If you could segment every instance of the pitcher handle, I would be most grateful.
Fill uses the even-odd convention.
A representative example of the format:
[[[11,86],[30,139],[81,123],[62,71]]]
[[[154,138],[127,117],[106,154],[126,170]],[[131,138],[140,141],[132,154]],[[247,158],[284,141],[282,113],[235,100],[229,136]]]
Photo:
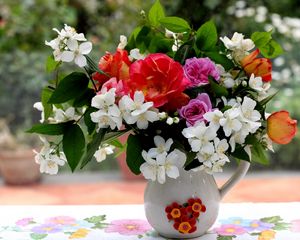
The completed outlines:
[[[239,165],[236,171],[231,177],[219,190],[220,194],[220,198],[222,199],[230,189],[236,185],[246,174],[250,166],[250,162],[241,160]]]

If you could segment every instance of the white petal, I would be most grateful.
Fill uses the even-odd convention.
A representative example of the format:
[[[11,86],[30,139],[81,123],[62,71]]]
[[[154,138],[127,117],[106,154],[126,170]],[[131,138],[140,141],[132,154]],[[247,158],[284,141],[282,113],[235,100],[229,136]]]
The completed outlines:
[[[166,154],[164,153],[160,154],[159,153],[156,157],[157,164],[160,165],[165,165],[166,161]]]
[[[87,61],[85,57],[81,54],[78,54],[75,58],[75,65],[76,63],[79,67],[83,67],[87,65]]]
[[[157,113],[153,111],[148,111],[144,113],[147,120],[150,122],[158,121],[159,119],[159,118]]]
[[[144,103],[144,95],[142,91],[135,91],[134,96],[134,101],[141,104]]]
[[[170,138],[166,141],[165,146],[166,151],[169,151],[171,146],[173,143],[173,139]]]
[[[85,55],[90,53],[92,49],[92,43],[90,42],[83,42],[85,43],[81,43],[79,46],[79,51],[80,53]]]
[[[143,119],[138,119],[136,123],[138,128],[141,129],[147,129],[148,125],[148,121],[147,121]]]
[[[179,171],[177,167],[175,166],[170,166],[166,171],[166,173],[168,177],[176,179],[178,176],[179,178]]]
[[[158,166],[157,179],[160,184],[164,184],[166,179],[165,172],[165,168],[164,166],[160,166],[159,168]]]
[[[63,53],[62,51],[61,57],[61,61],[65,62],[69,62],[73,61],[75,56],[74,53],[75,52],[68,51],[64,51]]]
[[[158,147],[162,145],[165,145],[165,140],[160,136],[158,135],[154,137],[154,143],[156,147]]]
[[[156,167],[152,166],[147,163],[143,163],[140,167],[140,171],[141,171],[145,178],[145,179],[149,179],[153,181],[157,180],[156,179]]]
[[[67,42],[67,46],[69,49],[70,50],[74,52],[74,51],[78,49],[78,44],[77,40],[71,39],[70,38]]]

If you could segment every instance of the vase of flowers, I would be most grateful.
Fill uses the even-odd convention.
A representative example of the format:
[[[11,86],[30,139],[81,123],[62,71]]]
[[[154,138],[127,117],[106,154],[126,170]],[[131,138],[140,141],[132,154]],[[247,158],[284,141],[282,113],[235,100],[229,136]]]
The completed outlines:
[[[41,123],[35,125],[28,131],[42,135],[43,146],[40,152],[36,152],[36,162],[40,164],[41,172],[56,174],[60,165],[67,163],[73,172],[76,168],[82,168],[94,159],[99,162],[103,161],[107,154],[111,154],[114,148],[126,149],[126,162],[131,171],[137,175],[142,174],[149,182],[145,195],[146,214],[153,227],[166,236],[185,238],[202,235],[216,218],[220,199],[245,173],[251,162],[267,163],[266,150],[272,150],[272,143],[288,144],[296,133],[296,121],[290,118],[289,113],[283,110],[270,114],[266,112],[266,105],[276,94],[270,94],[272,64],[270,60],[282,52],[281,46],[272,38],[271,32],[254,32],[249,39],[239,32],[230,37],[219,37],[213,21],[208,21],[197,29],[193,29],[186,20],[175,16],[165,16],[164,9],[157,0],[147,15],[143,10],[141,23],[129,37],[122,36],[114,54],[107,52],[97,63],[88,55],[92,49],[92,43],[87,41],[84,35],[67,25],[62,30],[54,29],[58,36],[45,44],[53,48],[53,55],[47,59],[48,70],[56,72],[56,79],[43,89],[41,102],[34,106],[42,112]],[[219,191],[211,175],[215,172],[221,172],[226,163],[236,158],[240,165],[235,175]],[[61,64],[73,61],[80,67],[76,71],[62,77],[58,71]],[[126,144],[121,143],[116,139],[124,134],[130,134]],[[154,220],[158,217],[161,226]]]

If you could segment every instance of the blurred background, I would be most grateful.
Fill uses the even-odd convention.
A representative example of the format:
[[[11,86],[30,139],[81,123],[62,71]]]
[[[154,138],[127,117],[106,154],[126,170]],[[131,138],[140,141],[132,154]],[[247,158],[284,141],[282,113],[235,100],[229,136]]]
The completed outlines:
[[[44,44],[45,40],[52,40],[56,35],[52,28],[62,29],[64,23],[76,28],[77,32],[83,32],[89,40],[93,42],[93,57],[96,61],[107,51],[115,51],[121,34],[128,36],[138,22],[141,9],[147,12],[154,1],[150,0],[41,0],[0,0],[0,144],[0,204],[67,204],[106,203],[142,203],[142,194],[145,183],[139,178],[133,178],[124,168],[124,154],[117,157],[110,157],[101,164],[94,163],[72,175],[68,167],[62,168],[58,176],[40,176],[38,166],[34,164],[32,148],[39,148],[37,139],[23,132],[40,119],[40,113],[32,105],[40,99],[40,91],[50,77],[45,70],[45,63],[48,56],[52,54],[51,49]],[[274,91],[280,90],[275,99],[269,106],[268,112],[283,109],[290,111],[294,119],[300,120],[300,6],[298,0],[253,0],[249,1],[223,0],[161,0],[168,15],[176,15],[187,19],[196,30],[203,23],[212,18],[216,23],[220,36],[230,36],[235,32],[243,32],[248,39],[253,31],[267,31],[272,29],[275,39],[282,44],[285,53],[273,61],[273,80],[272,84]],[[270,153],[270,166],[251,166],[250,174],[225,201],[300,201],[300,192],[292,189],[300,184],[300,137],[299,132],[290,145],[274,146],[276,153]],[[229,166],[228,172],[220,175],[217,180],[222,184],[231,172],[234,166]],[[90,196],[82,196],[87,191]],[[262,193],[253,192],[253,188]],[[123,191],[127,191],[126,198]]]

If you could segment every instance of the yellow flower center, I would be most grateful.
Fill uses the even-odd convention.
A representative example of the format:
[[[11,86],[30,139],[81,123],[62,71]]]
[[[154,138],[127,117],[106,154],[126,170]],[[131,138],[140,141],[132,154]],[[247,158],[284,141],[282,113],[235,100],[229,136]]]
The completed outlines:
[[[189,222],[182,222],[179,226],[178,228],[179,232],[184,233],[184,234],[189,233],[189,232],[191,229],[192,228]]]

